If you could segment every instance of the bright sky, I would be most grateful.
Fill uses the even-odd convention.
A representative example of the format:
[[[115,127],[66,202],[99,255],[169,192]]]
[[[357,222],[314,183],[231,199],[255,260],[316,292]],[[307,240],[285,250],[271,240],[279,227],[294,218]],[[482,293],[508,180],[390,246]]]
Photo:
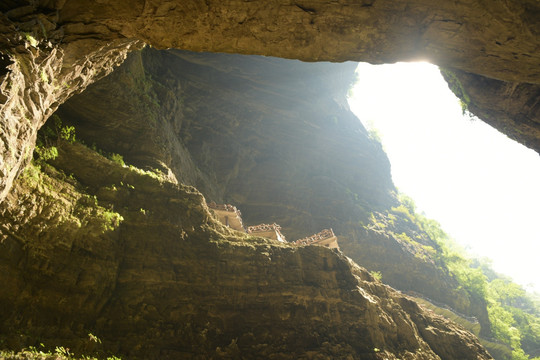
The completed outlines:
[[[377,129],[392,165],[392,177],[399,190],[413,198],[420,210],[439,222],[447,233],[477,256],[491,258],[496,271],[508,275],[530,290],[540,292],[540,156],[535,152],[515,142],[479,120],[471,120],[462,114],[458,100],[447,87],[437,67],[426,63],[403,63],[376,66],[363,63],[358,68],[359,81],[349,102],[352,109],[366,127]]]

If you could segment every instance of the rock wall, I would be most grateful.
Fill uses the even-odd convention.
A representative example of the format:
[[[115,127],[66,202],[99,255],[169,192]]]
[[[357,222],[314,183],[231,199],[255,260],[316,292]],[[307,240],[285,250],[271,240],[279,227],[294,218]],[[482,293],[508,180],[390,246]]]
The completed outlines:
[[[198,192],[173,183],[165,185],[111,167],[78,148],[68,148],[74,153],[58,164],[92,190],[82,190],[50,169],[49,180],[42,173],[24,176],[10,194],[13,183],[31,157],[37,130],[63,101],[105,75],[124,60],[127,53],[147,42],[157,47],[177,47],[182,49],[264,54],[314,61],[362,60],[378,63],[422,58],[452,69],[463,89],[471,110],[532,148],[540,149],[538,134],[538,18],[539,6],[535,0],[496,2],[470,0],[454,3],[420,0],[412,2],[383,0],[358,2],[214,1],[65,1],[61,0],[21,1],[6,0],[0,6],[0,154],[0,193],[3,227],[3,269],[10,292],[3,294],[3,334],[17,334],[5,340],[13,347],[42,339],[76,341],[94,328],[110,336],[134,328],[148,340],[141,348],[134,332],[132,344],[125,338],[118,347],[124,354],[155,354],[158,347],[163,352],[156,356],[190,356],[203,350],[204,356],[236,356],[237,349],[261,353],[262,343],[253,344],[246,333],[218,317],[210,328],[205,327],[215,301],[203,302],[190,314],[188,305],[176,313],[172,304],[159,304],[154,293],[179,295],[186,290],[198,295],[217,285],[216,279],[201,278],[202,288],[179,282],[175,268],[194,268],[190,259],[182,266],[172,260],[162,269],[162,256],[188,253],[193,246],[180,247],[163,239],[223,239],[224,228],[214,231]],[[195,123],[182,123],[182,133],[196,136],[176,144],[173,135],[156,142],[173,146],[175,153],[186,156],[166,158],[167,146],[159,150],[148,140],[146,150],[132,156],[135,163],[168,171],[182,181],[195,184],[216,200],[229,194],[236,203],[247,204],[253,199],[252,220],[273,214],[298,234],[314,227],[332,214],[329,222],[349,216],[352,221],[364,217],[366,208],[383,207],[392,202],[387,192],[391,184],[354,182],[355,177],[368,179],[356,173],[349,180],[356,185],[346,197],[328,175],[316,176],[293,166],[306,160],[300,157],[282,163],[287,171],[279,175],[269,164],[276,160],[260,154],[233,153],[243,159],[265,164],[258,176],[270,174],[263,191],[257,190],[242,198],[250,183],[236,181],[242,173],[256,170],[247,162],[227,163],[229,147],[201,146],[200,137],[215,126],[200,130]],[[359,344],[350,331],[324,328],[310,335],[313,323],[306,324],[302,339],[316,339],[297,347],[275,334],[257,333],[259,339],[270,339],[269,353],[289,353],[299,347],[302,357],[312,356],[311,348],[330,356],[359,353],[366,357],[436,358],[470,358],[487,357],[474,340],[441,320],[416,311],[411,302],[396,300],[412,321],[394,318],[408,330],[392,332],[382,324],[362,323],[376,336],[375,328],[386,328],[378,339]],[[306,189],[330,189],[320,207],[305,202],[306,196],[288,197],[287,192],[269,202],[264,200],[281,189],[271,188],[299,178],[295,171],[308,177]],[[225,279],[228,308],[218,310],[225,315],[230,308],[247,312],[260,301],[246,295],[243,308],[236,303],[234,281]],[[355,281],[336,282],[328,288],[339,289],[330,303],[342,303]],[[298,146],[303,156],[321,148],[325,136]],[[126,133],[164,134],[148,125],[137,125],[122,131]],[[112,176],[119,185],[102,178],[92,170],[71,164],[75,161],[91,165]],[[116,320],[116,328],[105,320],[117,314],[145,314]],[[154,98],[144,89],[142,105],[154,108]],[[297,135],[285,126],[267,137]],[[314,125],[339,136],[331,121]],[[265,250],[242,243],[251,258]],[[327,266],[319,255],[299,260]],[[353,210],[337,213],[332,211],[340,201]],[[310,311],[324,307],[315,300],[311,303],[301,302]],[[164,209],[151,202],[157,199],[173,199]],[[157,216],[145,223],[146,206],[150,206]],[[225,334],[210,344],[202,334]],[[163,315],[178,321],[171,325],[157,321]],[[84,309],[89,315],[73,322],[78,309]],[[256,288],[251,279],[241,286],[253,293]],[[214,64],[210,74],[218,75],[226,69]],[[283,310],[271,312],[269,318],[282,319]],[[267,95],[288,103],[287,97],[280,93]],[[176,324],[196,324],[178,333]],[[444,332],[453,343],[435,341]],[[179,132],[178,123],[170,121],[170,132]],[[125,182],[126,177],[140,189],[134,192]],[[289,203],[295,206],[272,209],[273,204]],[[362,134],[361,127],[345,128],[351,133]],[[373,162],[373,173],[380,174],[380,162]],[[379,322],[390,317],[374,310]],[[336,156],[332,145],[322,154]],[[88,293],[99,282],[97,297]],[[221,131],[238,132],[235,127],[217,128]],[[366,204],[350,200],[361,194]],[[159,231],[164,223],[173,224],[164,233]],[[307,217],[298,210],[305,208],[313,209]],[[65,296],[64,288],[73,290],[73,298]],[[329,325],[333,316],[320,316]],[[320,344],[321,332],[330,340]],[[316,175],[335,169],[316,169]],[[173,250],[164,252],[162,244],[170,245]],[[231,258],[231,263],[244,263],[240,258]],[[335,119],[348,121],[343,112]],[[191,255],[206,256],[206,249]],[[72,263],[67,255],[79,254]],[[301,284],[313,284],[303,276]],[[364,327],[354,334],[367,334]],[[234,116],[225,123],[234,126]],[[347,234],[347,224],[338,231]],[[212,154],[217,148],[224,157]],[[255,133],[250,142],[264,134]],[[139,286],[148,283],[149,292]],[[96,267],[87,261],[96,258]],[[262,307],[272,309],[270,301]],[[230,178],[217,177],[226,172]],[[303,323],[308,316],[296,318]],[[394,296],[384,292],[384,299]],[[115,349],[114,340],[107,347]],[[365,161],[352,157],[351,162]],[[318,293],[307,291],[317,299]]]
[[[538,47],[540,28],[536,19],[539,12],[538,4],[533,0],[498,3],[471,0],[454,3],[427,0],[401,1],[380,0],[359,2],[355,1],[322,2],[318,1],[303,1],[293,2],[282,0],[240,2],[211,0],[207,1],[194,0],[184,1],[133,0],[128,2],[110,1],[101,4],[87,1],[67,2],[59,8],[59,23],[74,22],[73,28],[66,28],[66,34],[79,33],[84,29],[86,33],[116,33],[128,38],[138,38],[158,48],[177,48],[196,51],[228,52],[267,55],[311,61],[332,61],[361,60],[374,63],[427,59],[434,63],[505,81],[524,81],[536,83],[540,80]],[[521,64],[520,68],[513,65],[517,62]]]
[[[355,359],[491,359],[472,334],[421,308],[415,302],[376,281],[364,270],[338,252],[321,247],[297,248],[231,231],[214,221],[201,194],[191,187],[172,183],[159,176],[119,165],[80,144],[60,143],[55,168],[42,164],[42,172],[33,166],[20,177],[9,197],[0,205],[2,237],[0,244],[2,257],[0,277],[5,289],[0,295],[0,341],[10,348],[41,344],[52,347],[62,344],[75,352],[94,351],[86,346],[89,332],[103,339],[101,354],[113,352],[126,358],[171,359],[233,359],[244,358],[311,359],[323,357]]]
[[[416,292],[449,306],[461,313],[479,318],[483,336],[490,336],[490,327],[485,303],[468,295],[446,269],[421,248],[400,239],[397,235],[403,233],[433,248],[439,247],[415,225],[403,219],[395,219],[396,225],[371,229],[371,212],[386,212],[396,205],[388,160],[379,143],[370,138],[358,119],[348,109],[346,91],[353,78],[355,64],[305,63],[281,59],[145,49],[142,53],[134,54],[115,72],[61,106],[57,114],[66,122],[75,125],[79,138],[102,149],[124,155],[127,162],[149,167],[162,166],[164,172],[170,168],[177,178],[200,189],[209,200],[232,203],[241,208],[245,225],[277,221],[282,227],[287,239],[294,240],[317,232],[324,228],[334,228],[344,253],[370,270],[382,272],[384,281],[399,290]]]
[[[0,41],[0,116],[2,120],[0,136],[0,200],[7,195],[13,181],[29,162],[34,148],[37,131],[58,106],[73,94],[82,91],[87,85],[109,73],[125,59],[127,53],[134,48],[140,48],[141,44],[133,40],[119,39],[115,40],[99,39],[86,35],[66,37],[63,27],[58,25],[58,12],[51,8],[42,8],[35,2],[28,4],[14,3],[9,1],[0,5],[0,31],[2,35]]]
[[[142,166],[157,167],[162,164],[170,168],[177,178],[200,189],[212,201],[233,203],[241,207],[247,225],[271,221],[278,222],[291,239],[300,238],[347,221],[366,219],[372,209],[384,209],[395,203],[388,159],[379,143],[370,139],[368,133],[348,108],[346,93],[353,80],[356,64],[304,63],[273,58],[193,53],[176,51],[162,52],[148,49],[131,57],[119,70],[62,106],[58,113],[63,120],[75,125],[80,138],[107,151],[123,154],[127,162]],[[155,98],[148,102],[148,93]]]
[[[130,48],[140,46],[139,39],[157,47],[173,47],[191,50],[261,54],[315,61],[327,60],[332,61],[357,60],[377,63],[423,59],[458,70],[477,75],[483,84],[494,79],[503,82],[502,87],[526,87],[531,89],[521,94],[520,101],[527,103],[536,102],[540,78],[538,49],[540,28],[536,20],[540,11],[536,0],[496,2],[476,0],[456,2],[417,0],[413,1],[371,0],[360,2],[345,1],[331,2],[307,1],[293,2],[281,0],[240,2],[232,1],[160,1],[156,0],[102,1],[31,0],[22,2],[6,1],[1,5],[0,76],[2,131],[0,198],[5,196],[34,146],[35,133],[56,107],[74,93],[83,90],[88,84],[109,72],[112,66],[120,62]],[[519,106],[501,107],[497,118],[491,119],[501,130],[505,127],[538,130],[538,107],[534,105],[528,117],[534,120],[523,125]],[[463,82],[470,93],[478,93],[479,99],[472,108],[482,117],[494,104],[503,103],[507,93],[498,91],[501,86],[485,95],[484,87],[475,82]],[[536,150],[540,150],[540,142],[536,136],[509,130],[510,134]]]
[[[453,76],[444,75],[451,89],[466,103],[468,110],[509,137],[529,147],[538,151],[538,139],[540,135],[540,129],[538,125],[540,121],[540,89],[536,84],[513,82],[506,82],[488,78],[457,70],[452,70]]]

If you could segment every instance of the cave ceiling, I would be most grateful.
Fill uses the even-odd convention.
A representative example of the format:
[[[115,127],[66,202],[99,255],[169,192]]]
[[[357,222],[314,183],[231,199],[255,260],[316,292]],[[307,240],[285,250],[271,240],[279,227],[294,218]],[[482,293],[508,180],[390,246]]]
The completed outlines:
[[[2,119],[0,134],[0,199],[7,194],[13,181],[31,157],[37,130],[61,103],[93,82],[109,73],[124,60],[127,53],[146,44],[158,48],[176,48],[188,50],[267,55],[309,61],[364,61],[373,63],[424,60],[449,69],[453,75],[454,91],[457,83],[471,111],[483,120],[536,151],[540,151],[540,3],[535,0],[476,0],[442,1],[423,0],[407,1],[379,0],[293,1],[285,0],[249,1],[198,0],[184,1],[139,0],[125,1],[104,0],[96,1],[43,0],[39,1],[4,1],[0,7],[0,115]]]

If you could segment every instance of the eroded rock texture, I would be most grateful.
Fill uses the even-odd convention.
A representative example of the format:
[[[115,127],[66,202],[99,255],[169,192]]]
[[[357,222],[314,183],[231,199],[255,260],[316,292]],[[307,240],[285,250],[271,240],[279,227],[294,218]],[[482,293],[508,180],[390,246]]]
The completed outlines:
[[[468,107],[471,112],[501,132],[529,147],[538,151],[538,140],[540,136],[540,86],[530,83],[508,82],[488,78],[461,71],[452,71],[453,76],[445,75],[447,81],[456,92],[461,99],[466,102]]]
[[[33,167],[22,176],[0,209],[2,215],[1,278],[5,290],[0,293],[2,344],[12,347],[42,343],[53,347],[60,343],[75,351],[88,351],[88,332],[103,338],[102,353],[113,352],[129,358],[244,359],[260,358],[291,359],[333,358],[354,359],[487,359],[491,358],[473,336],[452,323],[422,309],[416,303],[376,281],[364,270],[338,252],[321,247],[296,248],[231,232],[214,221],[201,194],[191,187],[175,184],[114,163],[82,145],[61,143],[59,156],[54,163],[57,168],[74,175],[69,177],[46,165],[41,173]]]
[[[57,113],[64,122],[75,125],[79,138],[108,152],[121,153],[128,162],[152,169],[156,167],[201,190],[208,200],[235,203],[242,211],[247,225],[276,221],[280,224],[289,240],[294,240],[329,227],[333,228],[346,255],[371,270],[381,271],[385,282],[400,290],[416,293],[479,320],[478,334],[490,336],[490,329],[485,303],[470,296],[449,274],[445,267],[435,262],[425,250],[402,239],[397,234],[406,234],[423,245],[438,248],[437,244],[406,219],[396,219],[391,227],[383,216],[376,221],[385,227],[369,225],[372,211],[384,213],[398,204],[394,198],[389,163],[379,143],[370,138],[358,119],[350,112],[346,100],[346,91],[353,77],[355,64],[305,63],[273,58],[191,53],[183,51],[160,51],[147,49],[133,55],[115,72],[62,105]]]
[[[4,198],[8,192],[14,179],[29,162],[34,147],[37,131],[58,106],[73,94],[82,91],[87,85],[109,73],[112,69],[123,61],[128,51],[139,43],[135,41],[123,39],[109,40],[89,35],[73,36],[66,36],[62,27],[57,24],[58,14],[54,9],[40,8],[37,3],[29,4],[9,1],[0,5],[0,65],[0,117],[2,122],[0,133],[0,199]]]
[[[371,270],[383,271],[386,282],[403,291],[414,291],[446,304],[463,313],[481,318],[486,335],[489,329],[486,311],[473,311],[470,299],[447,274],[397,238],[395,234],[418,234],[420,230],[404,220],[393,229],[366,229],[373,211],[385,212],[396,205],[388,160],[379,143],[372,139],[348,107],[346,93],[354,74],[355,64],[306,63],[272,58],[193,53],[178,51],[163,52],[148,49],[130,57],[118,71],[92,86],[83,94],[74,97],[59,109],[58,114],[63,120],[75,125],[80,138],[106,151],[123,154],[127,161],[136,165],[169,169],[179,181],[198,187],[209,200],[233,203],[241,208],[247,225],[276,221],[291,241],[317,232],[324,228],[334,228],[345,253]],[[425,245],[438,248],[430,239],[424,238]]]
[[[292,2],[283,0],[242,2],[236,1],[162,1],[158,0],[106,1],[63,1],[43,0],[22,2],[6,1],[1,6],[1,74],[3,133],[1,197],[5,196],[33,144],[35,133],[53,109],[73,92],[82,91],[87,84],[107,72],[138,39],[158,47],[172,47],[200,51],[213,51],[271,55],[313,61],[327,60],[334,61],[355,60],[375,63],[422,59],[484,78],[513,83],[502,87],[517,86],[531,87],[520,101],[528,104],[535,101],[540,78],[539,65],[539,4],[536,0],[495,2],[484,0],[470,0],[457,2],[420,0],[414,1],[377,0],[328,2],[311,0]],[[519,106],[501,107],[498,118],[492,120],[498,128],[538,129],[537,105],[528,115],[533,120],[522,126]],[[483,116],[494,104],[503,103],[507,93],[489,89],[487,96],[477,82],[463,82],[469,93],[478,93],[480,98],[471,109]],[[510,130],[511,135],[536,150],[540,150],[540,142],[537,137]],[[70,88],[61,88],[65,82]]]
[[[490,358],[472,336],[452,324],[419,309],[415,303],[376,282],[340,254],[317,248],[296,249],[232,234],[213,221],[199,192],[172,179],[195,185],[212,198],[230,200],[245,206],[252,221],[272,218],[284,223],[293,235],[315,231],[325,222],[340,221],[335,230],[355,244],[354,230],[368,209],[385,208],[393,203],[384,155],[373,142],[354,144],[352,140],[368,137],[335,99],[313,104],[313,112],[297,111],[289,106],[323,99],[304,87],[309,97],[291,101],[287,89],[276,88],[266,96],[286,105],[287,110],[269,117],[257,117],[262,106],[246,100],[248,110],[232,108],[222,123],[213,118],[211,105],[199,99],[190,108],[177,100],[162,101],[164,96],[210,93],[210,82],[236,67],[172,54],[193,71],[207,70],[208,82],[191,82],[190,75],[166,84],[167,70],[156,59],[156,82],[134,65],[135,77],[125,76],[124,83],[139,79],[137,113],[152,115],[146,119],[137,115],[129,125],[86,123],[85,133],[103,137],[103,147],[120,152],[139,166],[167,171],[170,182],[114,165],[83,146],[63,144],[55,166],[69,175],[44,166],[44,174],[31,167],[10,192],[13,182],[31,157],[37,130],[61,103],[107,73],[124,60],[126,53],[146,42],[158,47],[271,55],[314,61],[362,60],[378,63],[422,58],[450,68],[470,100],[469,108],[533,148],[540,149],[537,124],[539,4],[534,0],[497,2],[479,1],[446,2],[418,1],[250,1],[9,1],[0,3],[0,156],[0,209],[2,216],[2,282],[9,291],[1,293],[3,339],[10,348],[44,342],[51,346],[62,343],[84,351],[82,340],[91,331],[104,338],[106,350],[135,357],[178,358],[240,357],[311,358],[319,355],[335,358],[476,359]],[[344,170],[339,160],[329,168],[319,168],[309,154],[333,158],[348,141],[351,150],[348,162],[365,164],[371,176],[353,170],[343,184],[332,181],[332,172]],[[216,94],[228,100],[216,103],[223,107],[251,94],[261,96],[256,71],[235,81],[249,87],[238,92],[225,88]],[[431,265],[417,262],[414,252],[399,244],[388,249],[393,257],[432,270]],[[256,154],[250,144],[282,137],[289,146],[277,148],[270,142]],[[245,120],[271,123],[267,133],[259,133],[263,128],[239,126]],[[286,122],[306,116],[315,118],[299,131]],[[311,189],[327,189],[316,203],[309,202]],[[320,117],[317,110],[328,106],[337,112],[329,118]],[[263,184],[262,191],[243,177],[251,174]],[[304,187],[297,194],[282,186],[290,182]],[[230,147],[226,139],[242,139],[243,143]],[[135,138],[142,148],[135,147],[122,136]],[[319,73],[324,68],[314,65],[308,69]],[[121,141],[111,142],[117,129]],[[328,133],[343,143],[327,140]],[[295,166],[307,162],[313,169]],[[460,295],[455,304],[467,303]],[[193,120],[207,117],[207,124]]]
[[[306,236],[340,221],[361,217],[368,210],[353,206],[355,197],[369,209],[386,208],[394,202],[389,162],[379,143],[371,140],[359,120],[349,110],[346,94],[353,81],[356,64],[304,63],[273,58],[191,53],[179,51],[164,52],[147,49],[141,53],[133,55],[119,71],[92,86],[86,93],[75,97],[59,110],[58,116],[75,126],[80,137],[89,144],[95,144],[101,149],[122,154],[129,163],[154,168],[164,165],[172,171],[179,180],[198,187],[210,200],[231,202],[243,206],[246,219],[250,224],[274,220],[286,228],[292,238]],[[312,219],[297,216],[308,211]],[[292,207],[299,212],[294,216],[287,210]],[[354,211],[341,210],[344,205]],[[340,190],[347,186],[349,194]]]

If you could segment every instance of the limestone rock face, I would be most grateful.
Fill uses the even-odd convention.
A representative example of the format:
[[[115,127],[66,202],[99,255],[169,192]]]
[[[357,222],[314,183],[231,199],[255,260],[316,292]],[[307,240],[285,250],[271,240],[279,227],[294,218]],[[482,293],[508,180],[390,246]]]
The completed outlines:
[[[306,63],[272,58],[193,53],[177,51],[164,52],[146,50],[129,59],[119,70],[62,106],[58,113],[62,119],[75,125],[79,137],[89,144],[96,144],[99,148],[124,155],[127,162],[152,168],[163,164],[170,168],[177,178],[200,189],[210,201],[233,203],[241,207],[247,226],[270,221],[280,223],[290,239],[297,239],[350,220],[365,218],[372,209],[384,209],[394,203],[389,162],[379,143],[372,140],[358,119],[350,112],[346,98],[346,92],[353,80],[356,64]],[[153,94],[155,100],[147,101],[148,94]]]
[[[374,281],[341,255],[322,249],[295,249],[232,234],[212,220],[199,191],[176,182],[194,184],[212,199],[226,198],[245,207],[252,220],[273,217],[295,234],[304,236],[340,219],[336,232],[349,235],[369,209],[386,208],[392,201],[385,157],[374,142],[353,143],[368,136],[337,99],[321,100],[307,82],[302,91],[312,96],[298,100],[279,86],[265,95],[289,109],[264,118],[249,114],[270,114],[273,108],[250,101],[250,94],[260,96],[261,92],[255,70],[245,79],[235,77],[235,82],[249,87],[240,93],[224,87],[218,93],[209,89],[213,80],[224,81],[226,72],[244,65],[171,54],[196,73],[205,68],[208,82],[186,78],[167,84],[167,70],[158,59],[153,66],[157,79],[150,79],[133,63],[134,77],[125,77],[123,85],[137,78],[143,85],[133,123],[123,126],[83,121],[88,139],[102,137],[101,147],[125,154],[140,166],[166,171],[170,182],[116,166],[83,147],[64,144],[55,166],[79,180],[75,181],[52,169],[29,169],[10,192],[13,183],[31,157],[37,131],[60,104],[109,72],[124,60],[128,52],[146,42],[156,47],[271,55],[313,61],[363,60],[376,63],[423,58],[452,69],[472,102],[469,109],[538,151],[539,24],[537,0],[515,0],[502,3],[480,0],[452,2],[378,0],[359,2],[273,1],[121,1],[5,0],[0,6],[0,209],[2,216],[2,283],[10,290],[0,294],[2,334],[10,348],[45,341],[51,346],[63,341],[83,351],[81,341],[90,331],[104,337],[107,349],[136,357],[237,358],[242,354],[289,358],[338,357],[427,359],[490,358],[472,336],[447,322],[418,309],[413,302]],[[215,107],[244,102],[248,106],[229,109],[223,123],[212,117],[212,105],[195,96],[197,92],[216,95]],[[314,154],[335,159],[344,146],[350,146],[349,158],[326,168],[318,167]],[[344,183],[334,182],[332,174],[343,170],[343,163],[363,164],[362,171],[352,171]],[[191,108],[176,100],[162,101],[179,93],[190,98]],[[310,118],[300,130],[288,124],[303,115]],[[300,103],[314,104],[312,113],[293,110]],[[244,118],[270,126],[239,126]],[[283,148],[269,142],[277,137],[292,145]],[[325,118],[319,112],[329,106],[335,117]],[[324,74],[324,67],[314,64],[306,70]],[[311,204],[311,191],[325,194]],[[301,189],[296,194],[284,185],[290,183]],[[264,140],[259,152],[252,152],[260,138]],[[297,80],[292,74],[282,73],[283,80]],[[141,147],[134,147],[126,139],[134,137]],[[243,143],[227,143],[227,139],[242,139]],[[343,143],[329,141],[328,133]],[[244,174],[254,175],[256,186]],[[124,109],[112,107],[118,116]]]
[[[371,225],[365,228],[349,226],[345,227],[346,231],[340,238],[340,245],[343,252],[363,266],[372,271],[379,271],[382,275],[382,279],[386,284],[437,305],[450,309],[460,315],[473,318],[474,322],[479,324],[479,328],[475,333],[485,338],[491,338],[491,325],[488,318],[487,305],[484,300],[470,295],[460,285],[446,269],[438,264],[429,256],[422,252],[421,248],[414,247],[400,235],[404,234],[408,237],[413,237],[423,245],[438,248],[437,244],[428,237],[415,225],[401,223],[394,227],[377,227]]]
[[[454,77],[445,76],[452,89],[457,87],[464,90],[458,92],[458,96],[467,103],[469,111],[511,138],[533,149],[539,150],[540,126],[540,86],[530,83],[508,82],[487,78],[462,71],[453,70]]]
[[[114,33],[130,38],[138,38],[158,48],[178,48],[196,51],[209,51],[267,55],[311,61],[332,61],[361,60],[376,63],[402,61],[424,58],[438,64],[506,81],[540,81],[538,46],[540,29],[537,20],[540,8],[534,0],[507,2],[503,4],[472,0],[455,3],[441,1],[417,0],[413,2],[382,0],[358,2],[354,1],[322,2],[309,0],[295,3],[283,0],[241,2],[212,0],[208,1],[195,0],[187,1],[132,0],[128,2],[112,1],[97,3],[87,1],[67,2],[59,8],[59,23],[70,22],[78,24],[65,30],[68,34],[82,31]],[[523,68],[513,66],[518,60]]]
[[[0,116],[2,120],[0,136],[0,199],[4,198],[8,192],[14,179],[29,162],[34,146],[37,131],[58,106],[73,94],[81,91],[90,83],[104,76],[124,60],[129,49],[140,47],[136,41],[123,39],[108,41],[82,36],[73,36],[70,41],[66,41],[64,30],[57,25],[58,15],[53,9],[42,12],[37,10],[38,5],[28,5],[10,9],[16,3],[8,2],[0,5],[0,35]]]
[[[126,161],[168,174],[160,177],[111,162],[84,145],[61,142],[54,168],[42,164],[42,171],[30,166],[0,207],[1,281],[6,287],[0,298],[0,341],[12,348],[42,343],[52,347],[62,345],[81,352],[96,350],[88,345],[88,332],[104,340],[100,350],[135,358],[270,358],[289,359],[321,357],[359,359],[490,359],[474,336],[452,323],[426,311],[404,295],[384,285],[339,252],[320,247],[296,247],[231,231],[214,221],[201,194],[192,187],[177,184],[177,180],[202,185],[208,198],[240,199],[248,221],[283,219],[289,234],[306,234],[324,224],[333,224],[345,238],[353,219],[359,220],[369,208],[386,208],[393,203],[388,161],[378,142],[371,140],[359,122],[349,111],[344,96],[353,74],[354,64],[306,64],[278,59],[149,50],[133,54],[120,69],[71,99],[57,113],[65,123],[76,125],[77,138],[106,151],[124,154]],[[409,268],[414,256],[405,254],[401,263]]]
[[[266,222],[279,222],[288,240],[292,241],[327,228],[333,228],[345,254],[372,271],[381,271],[385,282],[399,290],[417,293],[466,315],[479,318],[482,335],[490,335],[490,328],[485,304],[469,296],[441,266],[395,235],[404,233],[411,237],[420,236],[418,227],[402,220],[394,230],[367,228],[372,211],[386,211],[396,204],[388,160],[379,143],[370,138],[358,119],[348,109],[346,91],[353,77],[355,64],[305,63],[281,59],[146,49],[140,53],[134,54],[115,72],[62,105],[57,113],[63,120],[76,126],[78,137],[107,151],[122,154],[127,162],[152,168],[161,164],[179,179],[200,189],[209,201],[233,203],[241,209],[246,226]],[[424,236],[422,245],[438,247],[432,240]]]
[[[33,147],[36,131],[59,104],[107,72],[124,57],[126,52],[141,40],[159,48],[172,47],[198,51],[211,51],[269,55],[313,61],[336,61],[353,60],[377,63],[423,59],[441,65],[474,74],[485,83],[494,80],[511,83],[498,86],[484,95],[486,89],[477,82],[465,83],[471,93],[479,93],[479,99],[473,108],[481,116],[497,104],[503,103],[508,92],[499,92],[500,88],[526,87],[530,89],[521,93],[519,103],[535,104],[540,79],[539,64],[539,3],[534,0],[516,0],[500,3],[484,0],[470,0],[455,2],[423,0],[409,1],[380,0],[323,2],[311,0],[292,3],[284,0],[237,2],[216,0],[165,1],[157,0],[105,1],[76,1],[43,0],[39,1],[4,1],[0,7],[0,52],[0,99],[2,123],[2,163],[0,167],[0,199],[6,195],[13,180],[20,171]],[[518,140],[539,151],[540,142],[535,135],[538,131],[538,108],[534,106],[527,116],[532,117],[533,122],[522,124],[520,106],[502,107],[497,113],[501,122],[527,130],[531,127],[534,134],[517,134],[518,130],[509,130]],[[506,118],[518,124],[507,123]],[[495,117],[491,122],[500,123]]]
[[[113,163],[83,145],[62,143],[54,166],[74,176],[68,177],[45,165],[43,173],[34,168],[20,177],[9,196],[0,206],[2,234],[0,276],[4,289],[0,294],[0,331],[2,343],[14,348],[38,342],[50,346],[62,344],[77,352],[87,350],[88,332],[103,338],[102,353],[113,352],[126,358],[217,359],[264,358],[289,359],[332,358],[355,359],[491,359],[472,335],[448,321],[422,309],[413,301],[376,281],[364,270],[338,252],[321,247],[297,248],[231,231],[214,221],[201,194],[191,187],[174,184],[156,176]]]

